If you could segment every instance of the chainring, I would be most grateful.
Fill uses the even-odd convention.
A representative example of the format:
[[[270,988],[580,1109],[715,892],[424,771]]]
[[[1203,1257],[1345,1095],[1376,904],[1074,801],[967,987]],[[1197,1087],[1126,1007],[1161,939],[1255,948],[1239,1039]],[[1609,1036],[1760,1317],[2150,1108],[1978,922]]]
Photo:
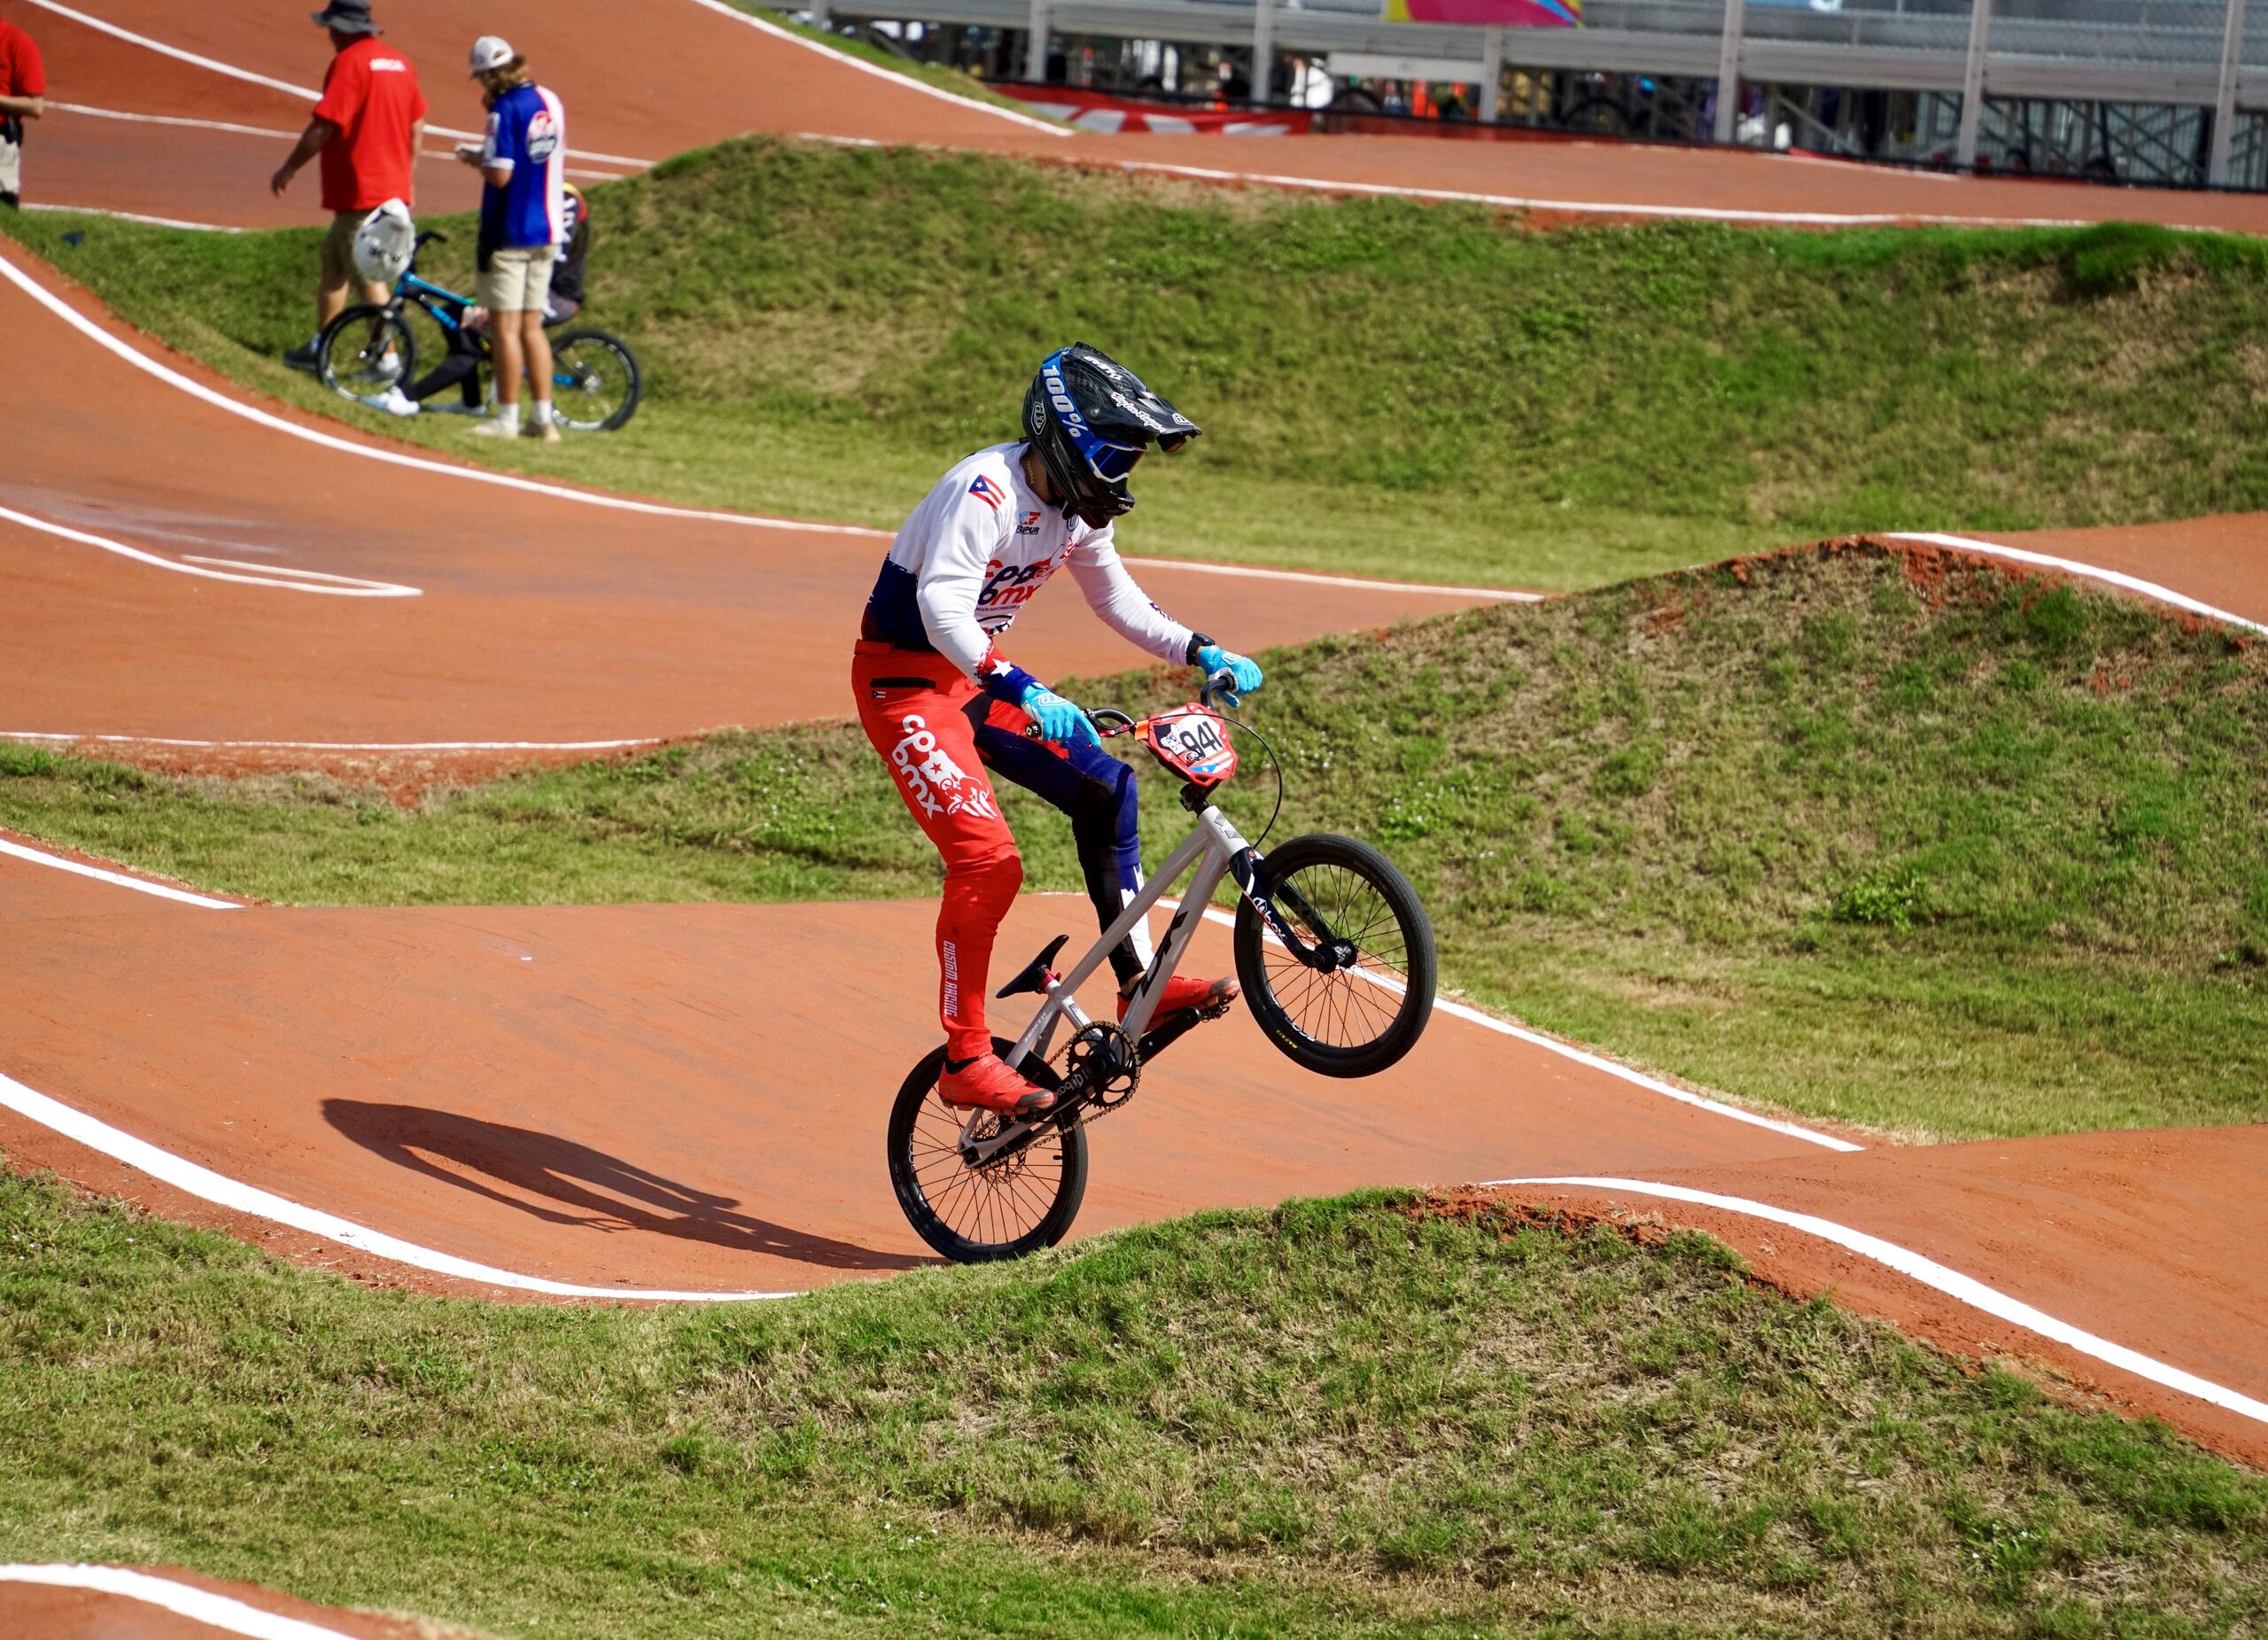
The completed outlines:
[[[1064,1048],[1063,1084],[1087,1112],[1098,1115],[1118,1109],[1131,1097],[1139,1081],[1141,1064],[1140,1050],[1129,1034],[1116,1025],[1094,1021],[1076,1032]]]

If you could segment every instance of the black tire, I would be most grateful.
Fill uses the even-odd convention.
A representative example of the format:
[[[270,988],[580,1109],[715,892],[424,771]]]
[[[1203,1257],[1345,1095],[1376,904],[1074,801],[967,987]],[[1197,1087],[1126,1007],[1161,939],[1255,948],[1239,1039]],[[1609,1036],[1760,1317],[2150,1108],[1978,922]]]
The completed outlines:
[[[610,431],[623,427],[636,411],[642,392],[642,373],[633,354],[621,339],[601,330],[575,328],[554,338],[554,412],[568,430],[581,432]]]
[[[1285,900],[1287,889],[1307,902],[1339,937],[1354,942],[1359,952],[1355,968],[1326,974],[1308,967],[1277,940],[1249,900],[1239,901],[1234,934],[1235,961],[1244,995],[1269,1040],[1294,1062],[1317,1074],[1342,1077],[1371,1076],[1398,1062],[1419,1039],[1433,1011],[1437,975],[1433,935],[1421,901],[1401,872],[1379,851],[1353,838],[1317,834],[1293,838],[1267,854],[1262,869],[1264,884],[1285,919],[1306,941],[1320,944],[1314,931]]]
[[[917,1063],[898,1091],[888,1128],[887,1154],[891,1183],[908,1221],[929,1247],[958,1263],[1009,1260],[1061,1241],[1082,1205],[1088,1164],[1084,1129],[1046,1129],[1021,1154],[979,1172],[960,1163],[954,1143],[969,1112],[945,1105],[935,1090],[946,1055],[942,1045]],[[1046,1064],[1028,1057],[1021,1068],[1026,1076],[1043,1086],[1055,1086],[1058,1078]],[[993,1049],[1006,1059],[1014,1045],[996,1038]]]
[[[357,400],[384,393],[388,388],[414,381],[417,374],[418,343],[415,333],[399,313],[366,303],[347,307],[322,331],[317,346],[316,374],[321,382],[342,397]]]

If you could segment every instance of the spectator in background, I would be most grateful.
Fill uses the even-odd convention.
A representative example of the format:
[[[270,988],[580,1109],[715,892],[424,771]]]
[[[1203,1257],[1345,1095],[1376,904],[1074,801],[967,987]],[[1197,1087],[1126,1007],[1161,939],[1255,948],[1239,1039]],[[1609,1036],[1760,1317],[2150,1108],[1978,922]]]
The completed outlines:
[[[486,414],[478,370],[485,354],[478,341],[489,330],[490,315],[478,304],[467,309],[461,327],[447,332],[447,350],[442,361],[406,389],[398,385],[381,394],[364,397],[363,403],[404,418],[427,411],[478,416]],[[541,322],[546,330],[563,324],[577,315],[585,298],[587,255],[593,234],[586,199],[574,184],[565,184],[562,191],[568,237],[557,251]],[[460,390],[458,402],[428,403],[453,386]]]
[[[4,19],[0,17],[0,204],[12,208],[19,206],[21,157],[25,120],[43,118],[45,85],[42,57],[32,39]]]
[[[556,443],[562,437],[552,417],[553,355],[542,325],[558,248],[569,237],[564,203],[565,119],[559,98],[534,83],[525,61],[500,36],[482,36],[470,54],[473,77],[482,84],[489,112],[485,143],[459,147],[459,158],[481,171],[485,184],[478,238],[478,302],[492,315],[496,416],[467,431],[477,436],[509,439],[521,433],[519,382],[524,368],[532,393],[527,435]]]
[[[379,44],[369,0],[333,0],[311,19],[328,32],[335,53],[324,79],[322,97],[294,150],[271,180],[272,191],[280,198],[299,169],[321,154],[321,204],[333,217],[322,245],[315,338],[284,355],[288,364],[313,371],[320,331],[346,307],[354,278],[352,245],[361,217],[392,198],[414,206],[414,167],[423,137],[427,105],[409,62],[399,53]],[[380,285],[366,284],[362,299],[383,305],[391,294]]]

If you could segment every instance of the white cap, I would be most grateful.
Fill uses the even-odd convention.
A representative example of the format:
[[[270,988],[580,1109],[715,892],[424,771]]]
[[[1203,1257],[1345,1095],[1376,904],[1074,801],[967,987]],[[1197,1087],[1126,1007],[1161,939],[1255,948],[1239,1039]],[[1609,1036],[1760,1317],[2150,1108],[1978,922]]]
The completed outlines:
[[[477,75],[503,67],[512,61],[516,54],[508,42],[500,36],[485,35],[477,40],[471,50],[470,58],[472,74]]]

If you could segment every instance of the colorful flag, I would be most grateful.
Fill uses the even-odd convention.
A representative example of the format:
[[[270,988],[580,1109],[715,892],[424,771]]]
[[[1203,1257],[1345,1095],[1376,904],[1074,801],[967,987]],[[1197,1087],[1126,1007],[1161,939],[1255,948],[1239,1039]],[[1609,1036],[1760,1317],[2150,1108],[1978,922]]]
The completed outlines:
[[[1391,22],[1417,22],[1480,26],[1535,27],[1570,27],[1581,25],[1581,0],[1384,0],[1383,19]]]

